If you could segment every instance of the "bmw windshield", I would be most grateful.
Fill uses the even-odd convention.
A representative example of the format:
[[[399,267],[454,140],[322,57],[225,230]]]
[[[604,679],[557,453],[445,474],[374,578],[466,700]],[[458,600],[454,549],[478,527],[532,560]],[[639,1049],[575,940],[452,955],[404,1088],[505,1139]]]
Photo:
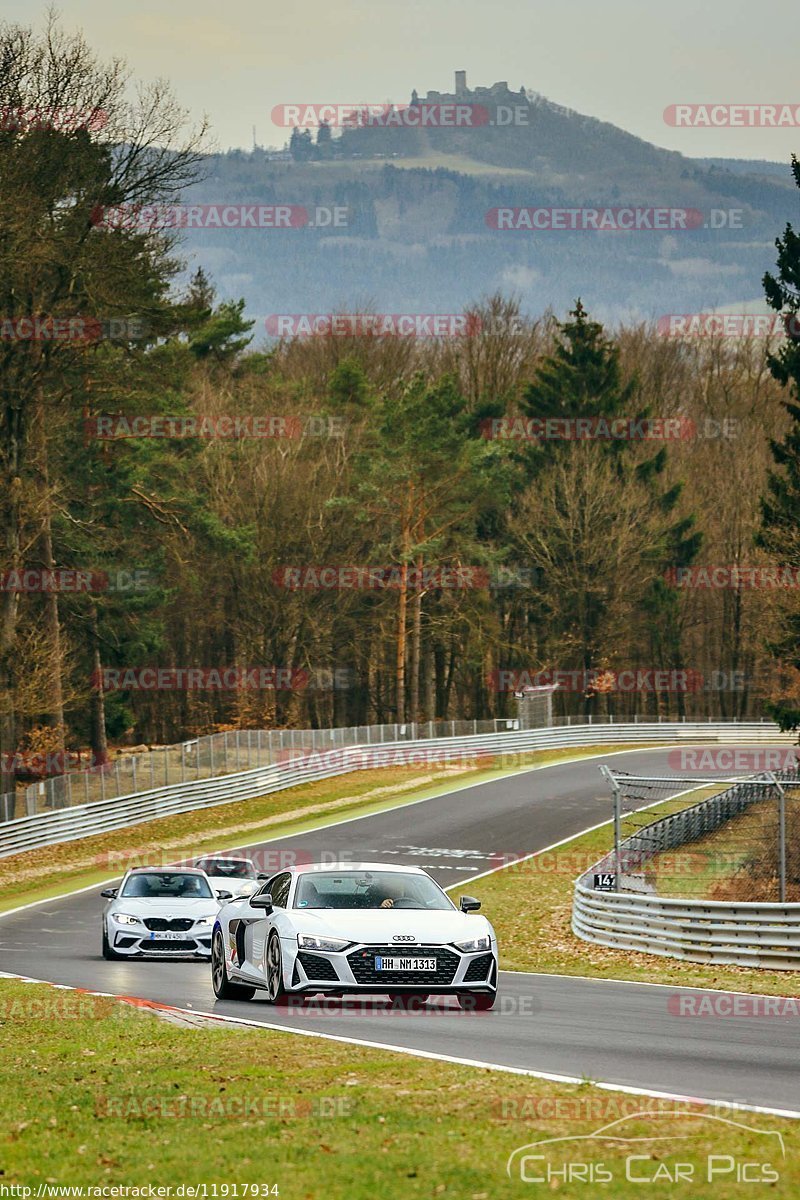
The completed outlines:
[[[208,875],[216,877],[224,877],[234,879],[256,879],[256,869],[248,862],[240,860],[212,859],[198,861],[196,865],[198,869],[202,870]]]
[[[300,909],[355,909],[364,910],[386,908],[425,910],[451,910],[455,907],[434,881],[425,875],[388,871],[365,872],[361,871],[326,872],[301,874],[297,884],[294,907]]]
[[[120,895],[125,898],[188,899],[213,899],[213,893],[207,880],[202,875],[173,873],[143,873],[130,876],[124,885]]]

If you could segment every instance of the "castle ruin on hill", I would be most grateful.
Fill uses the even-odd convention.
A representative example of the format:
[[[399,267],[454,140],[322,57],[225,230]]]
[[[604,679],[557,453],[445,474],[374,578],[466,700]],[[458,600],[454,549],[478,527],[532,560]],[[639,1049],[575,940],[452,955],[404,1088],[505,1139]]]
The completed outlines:
[[[509,104],[530,103],[524,86],[517,93],[509,88],[507,81],[496,82],[490,87],[480,87],[468,89],[466,70],[456,70],[455,75],[455,88],[453,94],[429,90],[424,99],[425,103],[445,104],[458,101],[481,104],[491,107],[498,104]],[[421,102],[416,89],[412,93],[411,104],[417,104]]]

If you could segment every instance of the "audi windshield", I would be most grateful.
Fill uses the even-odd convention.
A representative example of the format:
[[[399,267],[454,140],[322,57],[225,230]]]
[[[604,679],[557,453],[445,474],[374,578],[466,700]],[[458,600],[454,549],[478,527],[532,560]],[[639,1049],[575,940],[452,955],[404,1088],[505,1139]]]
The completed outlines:
[[[427,876],[401,872],[372,872],[347,871],[340,872],[304,874],[299,877],[294,904],[294,908],[323,909],[368,909],[395,908],[425,910],[447,910],[455,908],[443,891]]]

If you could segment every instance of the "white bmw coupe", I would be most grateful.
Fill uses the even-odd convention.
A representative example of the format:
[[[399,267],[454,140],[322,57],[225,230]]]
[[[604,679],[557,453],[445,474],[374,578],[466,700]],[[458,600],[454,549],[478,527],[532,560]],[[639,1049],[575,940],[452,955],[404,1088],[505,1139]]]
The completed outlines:
[[[102,917],[102,955],[107,959],[149,956],[191,957],[209,958],[212,932],[221,902],[232,898],[233,892],[225,890],[214,891],[205,873],[197,869],[135,868],[128,871],[118,888],[103,889],[101,895],[110,901]]]
[[[270,1003],[277,1004],[291,994],[380,993],[395,999],[412,996],[424,999],[431,994],[455,994],[464,1009],[487,1010],[494,1005],[497,986],[497,940],[489,920],[475,914],[481,902],[463,895],[458,910],[437,883],[422,869],[392,864],[308,864],[281,871],[265,882],[255,894],[222,906],[215,923],[212,944],[212,977],[215,994],[220,999],[249,1000],[260,990]]]

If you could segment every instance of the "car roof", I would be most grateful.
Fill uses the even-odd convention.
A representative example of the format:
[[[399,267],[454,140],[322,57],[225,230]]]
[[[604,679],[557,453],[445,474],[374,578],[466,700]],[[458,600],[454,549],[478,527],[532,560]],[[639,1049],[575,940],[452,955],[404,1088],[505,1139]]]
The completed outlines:
[[[214,853],[200,856],[196,859],[196,863],[212,861],[217,862],[240,863],[246,863],[253,866],[251,858],[222,854],[212,854]]]
[[[143,866],[130,868],[127,873],[130,874],[136,874],[140,873],[173,875],[178,874],[189,874],[204,877],[206,873],[200,869],[195,867],[147,867]]]
[[[333,862],[331,863],[316,863],[297,865],[286,869],[295,875],[318,872],[335,872],[356,871],[410,873],[428,875],[425,871],[418,867],[394,863],[390,864],[371,862]]]

